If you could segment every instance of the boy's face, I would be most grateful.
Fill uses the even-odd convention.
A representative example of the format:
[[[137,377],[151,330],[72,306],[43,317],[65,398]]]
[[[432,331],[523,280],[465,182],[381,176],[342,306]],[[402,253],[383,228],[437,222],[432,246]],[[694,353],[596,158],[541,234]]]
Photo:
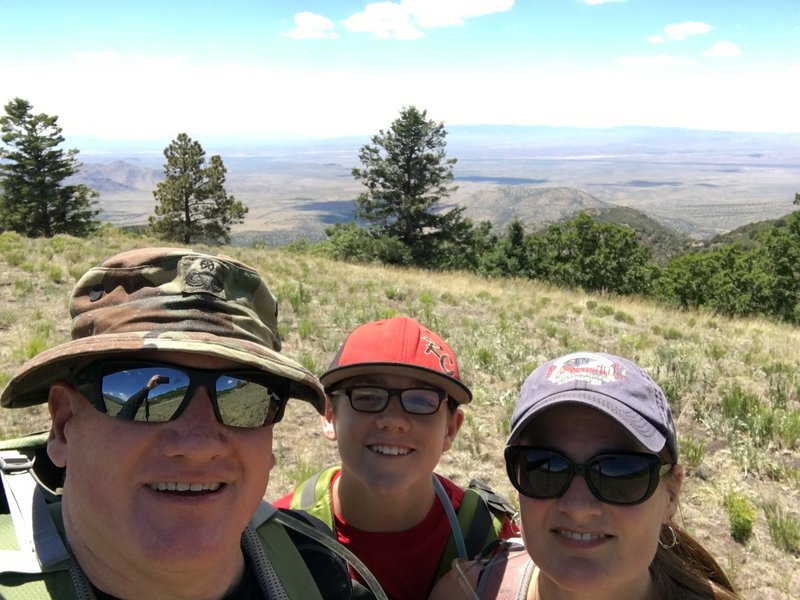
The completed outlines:
[[[231,573],[242,560],[239,537],[263,497],[274,460],[272,452],[272,426],[249,428],[231,427],[218,423],[206,388],[198,388],[183,413],[176,419],[161,423],[141,423],[113,417],[98,411],[75,388],[63,382],[53,385],[49,396],[53,425],[48,451],[55,464],[67,466],[63,512],[69,540],[90,578],[94,572],[116,573],[120,581],[133,576],[156,578],[197,569],[219,569],[217,573]],[[159,357],[176,364],[209,369],[223,369],[238,366],[218,359],[177,354]],[[221,581],[223,593],[228,582]]]
[[[336,392],[333,410],[330,403],[323,421],[323,430],[326,438],[337,441],[344,476],[351,477],[372,493],[382,496],[423,493],[431,487],[432,474],[443,452],[449,449],[463,421],[462,410],[450,411],[445,398],[435,413],[419,415],[405,412],[397,395],[392,394],[385,409],[377,414],[354,411],[347,396]],[[432,388],[431,384],[407,376],[369,375],[348,379],[336,385],[339,390],[356,386],[371,386],[395,389]]]

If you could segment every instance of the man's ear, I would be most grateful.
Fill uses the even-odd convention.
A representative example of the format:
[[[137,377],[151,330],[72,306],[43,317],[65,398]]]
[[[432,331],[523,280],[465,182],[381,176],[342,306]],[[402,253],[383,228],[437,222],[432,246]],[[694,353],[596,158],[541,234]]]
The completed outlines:
[[[448,414],[447,427],[443,443],[443,452],[447,451],[452,447],[454,440],[464,421],[464,414],[460,407],[458,408],[450,414]]]
[[[336,441],[335,417],[333,404],[329,396],[326,396],[326,403],[325,414],[321,416],[322,430],[325,438],[331,441]]]
[[[67,460],[67,445],[69,425],[75,413],[74,394],[76,393],[73,387],[64,381],[57,381],[51,385],[48,397],[48,406],[52,422],[48,439],[47,452],[52,462],[59,467],[65,467]]]

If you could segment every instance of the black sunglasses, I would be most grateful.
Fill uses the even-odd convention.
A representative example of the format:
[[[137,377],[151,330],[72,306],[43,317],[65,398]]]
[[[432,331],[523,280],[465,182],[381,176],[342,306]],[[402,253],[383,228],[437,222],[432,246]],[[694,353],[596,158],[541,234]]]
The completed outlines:
[[[618,505],[633,505],[645,502],[655,491],[662,475],[671,470],[672,465],[664,463],[657,455],[646,453],[617,453],[597,455],[580,465],[555,452],[537,447],[513,445],[505,448],[506,469],[511,483],[522,495],[536,499],[551,499],[560,497],[565,494],[576,474],[582,476],[593,495],[602,502]]]
[[[356,386],[335,390],[330,394],[343,394],[348,397],[351,407],[358,412],[371,413],[379,413],[386,409],[392,395],[399,398],[402,407],[407,413],[417,415],[424,415],[436,413],[447,395],[443,390],[431,388],[417,388],[393,389],[376,386]]]
[[[199,386],[205,388],[210,396],[217,420],[227,426],[254,428],[277,423],[282,418],[289,391],[288,380],[256,370],[214,370],[198,369],[166,363],[135,360],[121,361],[97,361],[82,369],[75,377],[76,388],[101,412],[128,420],[153,423],[161,423],[180,417]]]

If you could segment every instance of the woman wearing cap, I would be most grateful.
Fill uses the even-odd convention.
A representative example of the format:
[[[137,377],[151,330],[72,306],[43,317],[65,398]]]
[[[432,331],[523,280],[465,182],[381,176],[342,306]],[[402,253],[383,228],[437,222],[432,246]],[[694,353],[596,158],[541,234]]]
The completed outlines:
[[[460,380],[457,361],[449,345],[432,331],[410,317],[398,317],[362,324],[349,334],[321,380],[330,399],[323,421],[323,434],[337,444],[342,465],[325,469],[273,504],[307,511],[332,526],[340,542],[349,547],[369,568],[392,600],[423,600],[457,555],[473,557],[491,540],[517,534],[508,515],[493,509],[475,489],[466,490],[434,472],[441,455],[451,447],[464,418],[461,407],[472,399],[470,389]]]
[[[437,586],[430,598],[524,598],[541,600],[586,598],[599,599],[738,599],[725,573],[705,549],[674,522],[684,472],[678,461],[677,437],[671,412],[662,390],[634,363],[611,354],[581,352],[561,357],[538,367],[525,382],[511,420],[511,431],[505,453],[507,474],[519,493],[521,526],[527,554],[498,554],[490,560],[462,564]],[[504,570],[495,567],[508,560]]]

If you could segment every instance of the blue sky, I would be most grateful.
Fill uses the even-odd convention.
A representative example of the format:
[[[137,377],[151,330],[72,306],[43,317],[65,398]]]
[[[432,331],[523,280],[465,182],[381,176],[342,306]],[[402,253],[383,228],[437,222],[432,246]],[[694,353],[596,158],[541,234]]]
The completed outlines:
[[[204,136],[250,136],[263,139],[373,134],[388,127],[404,106],[415,105],[445,124],[501,124],[597,127],[643,125],[750,131],[800,131],[800,2],[796,0],[401,0],[383,2],[300,0],[229,0],[225,2],[170,0],[126,2],[103,0],[0,0],[0,103],[20,96],[33,102],[34,110],[57,115],[66,136],[170,140],[183,131],[202,142]]]

